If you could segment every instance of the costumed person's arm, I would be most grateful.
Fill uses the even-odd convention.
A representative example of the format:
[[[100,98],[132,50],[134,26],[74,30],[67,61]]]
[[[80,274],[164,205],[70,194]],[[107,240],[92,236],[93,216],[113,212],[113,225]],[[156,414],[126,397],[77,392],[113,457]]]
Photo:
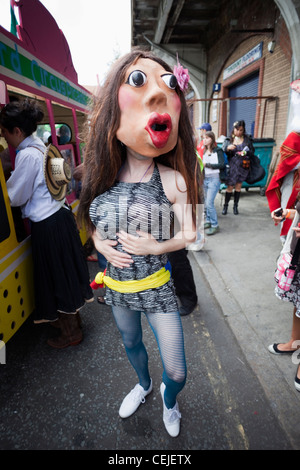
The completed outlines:
[[[296,227],[292,227],[292,230],[296,231],[295,232],[296,238],[300,238],[300,227],[298,226]],[[299,261],[298,262],[299,264]]]
[[[274,221],[275,225],[279,225],[277,224],[283,222],[287,219],[288,219],[292,220],[295,216],[296,212],[296,209],[284,209],[282,210],[282,214],[281,216],[277,216],[276,213],[277,212],[276,210],[271,212],[271,216]]]
[[[96,229],[91,236],[95,246],[96,250],[104,256],[108,262],[112,264],[115,267],[121,268],[128,267],[134,262],[131,257],[128,253],[124,253],[116,250],[115,248],[118,243],[116,240],[109,240],[111,239],[102,240]]]
[[[283,189],[287,184],[283,185],[285,179],[288,175],[291,181],[288,200],[284,208],[293,208],[295,204],[297,195],[299,191],[299,172],[294,170],[300,161],[300,134],[293,131],[287,136],[280,149],[280,159],[267,188],[266,195],[271,213],[272,212],[281,206]],[[281,235],[285,235],[287,234],[291,224],[290,220],[286,219],[281,230]]]

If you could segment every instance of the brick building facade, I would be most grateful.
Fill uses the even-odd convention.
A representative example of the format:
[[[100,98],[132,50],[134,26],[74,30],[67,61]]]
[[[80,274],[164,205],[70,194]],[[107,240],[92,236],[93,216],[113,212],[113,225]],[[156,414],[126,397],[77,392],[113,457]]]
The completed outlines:
[[[212,101],[197,100],[200,106],[193,106],[195,128],[201,114],[201,105],[206,107],[205,120],[209,121],[216,136],[228,135],[231,130],[229,123],[230,106],[232,106],[232,100],[226,100],[229,96],[230,89],[254,74],[258,75],[257,97],[264,97],[256,99],[255,123],[252,129],[246,130],[256,138],[273,138],[275,142],[273,155],[278,153],[281,144],[286,137],[292,65],[292,48],[289,32],[283,17],[273,0],[264,1],[256,0],[247,5],[247,1],[242,15],[238,16],[238,21],[235,30],[241,22],[246,32],[240,33],[227,32],[222,39],[215,42],[211,41],[212,45],[207,54],[207,83],[206,98]],[[261,44],[261,57],[246,60],[250,52]],[[271,33],[258,34],[261,24],[270,26]],[[238,115],[242,100],[235,102],[236,116],[240,119],[245,119],[244,115]],[[225,18],[217,18],[216,27],[220,29]],[[235,12],[226,11],[223,16],[228,20],[228,15],[237,16]],[[220,92],[214,92],[214,84],[218,84]],[[269,51],[268,46],[272,41],[274,50]],[[245,102],[241,108],[241,112],[245,112]],[[223,72],[232,69],[228,76]],[[250,32],[257,29],[258,33]],[[239,65],[245,59],[244,65]],[[234,64],[239,64],[235,69]]]
[[[290,103],[290,82],[300,77],[300,0],[180,0],[154,0],[148,1],[132,0],[134,25],[133,32],[133,44],[150,46],[154,52],[172,66],[177,63],[177,55],[184,67],[189,68],[190,84],[187,96],[191,118],[196,130],[204,122],[210,121],[217,138],[229,134],[234,120],[247,119],[247,132],[258,138],[274,139],[273,155],[278,154],[281,144],[291,130],[292,110]],[[246,101],[250,97],[256,99]],[[239,94],[242,88],[244,94]]]

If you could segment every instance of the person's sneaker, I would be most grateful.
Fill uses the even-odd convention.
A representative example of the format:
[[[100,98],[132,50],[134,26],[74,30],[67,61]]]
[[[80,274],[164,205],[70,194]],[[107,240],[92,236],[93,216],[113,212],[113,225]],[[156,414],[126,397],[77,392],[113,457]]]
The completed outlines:
[[[120,407],[119,412],[120,417],[125,418],[130,416],[137,410],[141,403],[145,403],[145,398],[152,390],[152,378],[148,390],[144,390],[144,389],[140,384],[136,384],[136,385],[129,393],[124,399]]]
[[[160,390],[163,402],[163,420],[165,427],[167,431],[171,437],[176,437],[179,435],[180,429],[180,422],[181,414],[180,414],[178,405],[177,400],[174,407],[170,409],[167,408],[164,402],[164,394],[165,388],[166,388],[164,383],[161,383]]]
[[[217,227],[211,227],[206,233],[207,236],[213,235],[218,232],[219,232],[219,226],[215,226]]]
[[[211,223],[209,222],[205,222],[204,225],[204,229],[209,229],[211,227]]]
[[[201,238],[201,239],[187,246],[187,249],[193,251],[199,251],[203,248],[204,244],[204,238]]]

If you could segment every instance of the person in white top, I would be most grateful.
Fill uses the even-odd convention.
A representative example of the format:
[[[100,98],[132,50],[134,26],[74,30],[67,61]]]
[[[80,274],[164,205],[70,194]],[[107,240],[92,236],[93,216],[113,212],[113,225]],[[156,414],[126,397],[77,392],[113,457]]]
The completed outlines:
[[[203,228],[208,229],[205,235],[213,235],[219,231],[217,212],[214,203],[215,199],[220,187],[220,170],[225,169],[225,164],[224,155],[222,149],[217,146],[214,132],[208,131],[204,137],[203,141],[205,149],[203,155],[204,175],[205,173],[204,182],[205,208],[206,212],[206,221]]]
[[[61,348],[81,342],[82,338],[82,331],[80,327],[78,312],[85,302],[93,299],[93,294],[90,285],[88,268],[84,257],[78,230],[73,216],[69,208],[64,205],[64,199],[60,201],[54,199],[48,189],[43,170],[45,145],[39,138],[32,136],[37,128],[37,123],[43,119],[43,113],[37,101],[26,99],[22,101],[13,101],[4,106],[0,113],[0,125],[1,133],[9,145],[16,149],[15,167],[10,177],[7,181],[7,188],[11,206],[21,208],[22,218],[28,218],[30,222],[34,273],[35,307],[35,323],[48,322],[57,322],[61,330],[61,336],[48,340],[49,345],[56,348]]]

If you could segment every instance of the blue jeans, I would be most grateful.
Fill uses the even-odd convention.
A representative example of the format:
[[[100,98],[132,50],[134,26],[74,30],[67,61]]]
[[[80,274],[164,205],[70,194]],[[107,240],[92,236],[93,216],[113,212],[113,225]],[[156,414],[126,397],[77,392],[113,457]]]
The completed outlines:
[[[220,182],[219,177],[205,177],[204,180],[204,192],[205,200],[206,218],[206,222],[210,223],[212,227],[218,227],[218,222],[217,213],[214,204],[215,199],[220,187]]]

